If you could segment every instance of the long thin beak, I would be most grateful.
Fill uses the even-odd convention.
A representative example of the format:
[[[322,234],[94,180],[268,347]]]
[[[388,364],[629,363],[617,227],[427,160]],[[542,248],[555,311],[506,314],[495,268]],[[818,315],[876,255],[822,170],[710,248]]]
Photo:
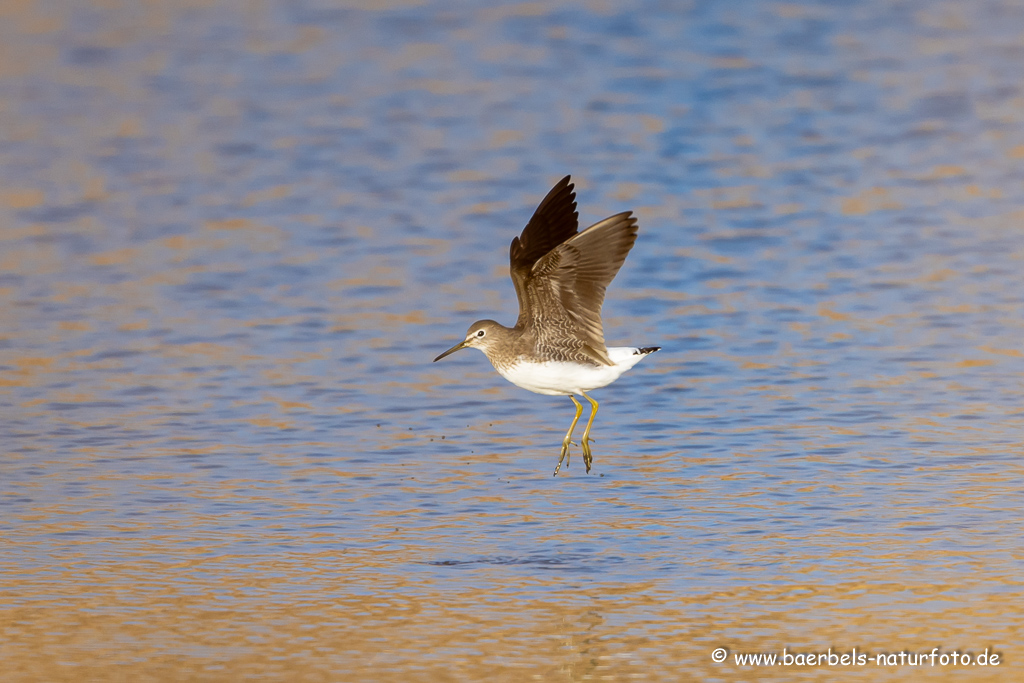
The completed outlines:
[[[467,342],[464,341],[457,344],[451,348],[441,354],[432,361],[436,362],[449,355],[467,346]]]

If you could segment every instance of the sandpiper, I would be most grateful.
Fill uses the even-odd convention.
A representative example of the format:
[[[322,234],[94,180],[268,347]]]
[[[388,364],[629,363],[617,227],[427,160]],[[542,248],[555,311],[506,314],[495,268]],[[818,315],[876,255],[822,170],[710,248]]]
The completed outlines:
[[[479,348],[501,375],[517,386],[543,395],[568,395],[576,406],[575,416],[563,441],[555,476],[564,459],[568,467],[572,434],[584,409],[575,395],[584,396],[593,407],[580,443],[587,473],[591,468],[590,432],[599,404],[585,392],[609,385],[658,347],[605,347],[601,311],[606,288],[619,270],[636,239],[639,226],[631,211],[610,216],[579,233],[574,187],[567,175],[548,193],[519,237],[513,239],[510,248],[510,271],[519,301],[519,318],[511,329],[489,319],[473,323],[463,340],[435,358],[435,362],[462,348]]]

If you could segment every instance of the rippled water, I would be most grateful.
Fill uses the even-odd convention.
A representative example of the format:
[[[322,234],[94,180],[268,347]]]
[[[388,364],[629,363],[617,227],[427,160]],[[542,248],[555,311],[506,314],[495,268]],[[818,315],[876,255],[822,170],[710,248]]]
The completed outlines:
[[[1024,8],[1017,2],[388,3],[97,2],[7,4],[0,22],[0,650],[5,680],[565,680],[1022,679],[1024,375]],[[573,405],[508,385],[475,350],[431,364],[478,317],[513,322],[517,303],[507,272],[507,248],[547,189],[566,172],[575,175],[583,225],[628,208],[640,217],[641,237],[608,295],[604,315],[609,343],[664,347],[597,396],[595,471],[585,476],[577,455],[564,476],[550,477]],[[933,650],[1002,653],[995,667],[743,667],[710,659],[716,646],[733,652]]]

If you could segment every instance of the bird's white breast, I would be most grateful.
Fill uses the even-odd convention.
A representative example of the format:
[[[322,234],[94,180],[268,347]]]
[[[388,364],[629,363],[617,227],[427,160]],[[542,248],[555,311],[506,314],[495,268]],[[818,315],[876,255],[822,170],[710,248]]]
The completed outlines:
[[[549,361],[540,363],[528,362],[524,359],[503,367],[495,366],[496,370],[507,380],[520,387],[536,393],[547,395],[559,395],[578,394],[606,386],[611,383],[643,358],[646,354],[639,354],[635,348],[621,347],[608,348],[609,357],[615,365],[607,366],[598,366],[556,361]]]

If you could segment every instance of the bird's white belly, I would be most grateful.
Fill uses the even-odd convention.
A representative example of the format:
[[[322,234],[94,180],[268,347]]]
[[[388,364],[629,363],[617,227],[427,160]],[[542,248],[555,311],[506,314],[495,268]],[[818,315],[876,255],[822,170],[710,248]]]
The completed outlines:
[[[551,361],[540,363],[521,361],[505,367],[496,367],[497,371],[507,380],[520,387],[536,393],[547,395],[559,395],[578,394],[606,386],[614,381],[645,356],[634,353],[636,349],[620,347],[608,348],[609,356],[616,365],[608,366],[593,366],[567,362]]]

